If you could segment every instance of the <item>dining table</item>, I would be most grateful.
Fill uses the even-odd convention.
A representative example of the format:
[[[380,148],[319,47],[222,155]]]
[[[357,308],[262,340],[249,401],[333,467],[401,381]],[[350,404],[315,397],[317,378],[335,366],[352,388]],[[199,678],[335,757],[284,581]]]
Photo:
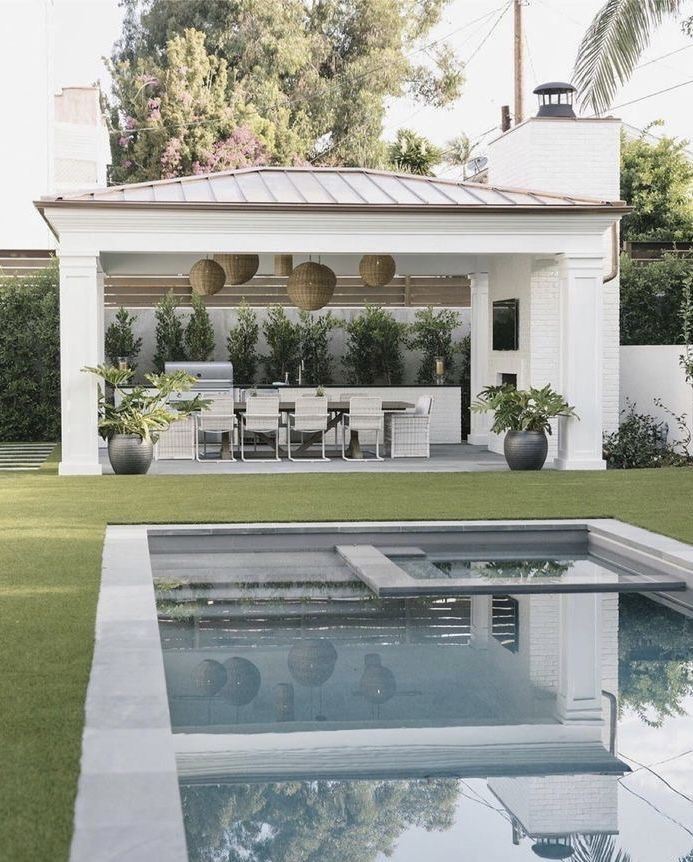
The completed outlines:
[[[350,400],[328,400],[328,421],[325,434],[334,429],[341,423],[350,410]],[[304,455],[310,447],[320,442],[322,432],[316,432],[312,433],[304,432],[304,436],[299,446],[293,451],[293,455]],[[363,453],[358,431],[351,430],[347,456],[353,459],[363,459]],[[382,400],[382,408],[383,412],[401,412],[414,407],[413,403],[400,400]],[[231,458],[231,447],[230,432],[224,432],[222,436],[222,446],[221,457],[223,461]],[[295,401],[289,400],[279,402],[279,410],[281,414],[290,414],[295,412]],[[234,402],[234,414],[240,418],[246,411],[246,401]],[[259,433],[258,437],[265,442],[269,443],[273,442],[270,437]],[[280,449],[281,454],[286,454],[286,450]]]

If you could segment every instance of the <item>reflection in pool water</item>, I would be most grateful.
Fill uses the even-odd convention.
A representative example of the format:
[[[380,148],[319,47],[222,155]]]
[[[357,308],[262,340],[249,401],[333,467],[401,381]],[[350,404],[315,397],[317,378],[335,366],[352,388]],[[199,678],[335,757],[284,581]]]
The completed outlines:
[[[469,599],[378,601],[362,596],[335,604],[304,601],[216,602],[208,614],[183,621],[162,607],[161,628],[172,718],[179,746],[178,763],[190,859],[199,862],[415,862],[425,859],[500,862],[546,858],[593,862],[680,862],[693,847],[693,791],[674,769],[693,748],[693,732],[687,714],[692,700],[690,621],[644,596],[475,596]]]

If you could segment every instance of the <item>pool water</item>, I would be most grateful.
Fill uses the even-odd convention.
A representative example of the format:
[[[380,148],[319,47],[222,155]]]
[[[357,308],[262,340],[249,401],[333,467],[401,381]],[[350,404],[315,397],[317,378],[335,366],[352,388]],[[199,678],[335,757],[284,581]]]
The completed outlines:
[[[420,862],[424,859],[499,862],[542,858],[626,862],[693,862],[693,687],[690,619],[640,594],[488,595],[442,598],[378,599],[330,557],[333,569],[321,589],[288,569],[283,584],[274,567],[270,584],[259,576],[232,595],[213,573],[200,574],[195,584],[158,583],[159,621],[190,861],[195,862],[385,862]],[[315,579],[325,561],[315,560]]]

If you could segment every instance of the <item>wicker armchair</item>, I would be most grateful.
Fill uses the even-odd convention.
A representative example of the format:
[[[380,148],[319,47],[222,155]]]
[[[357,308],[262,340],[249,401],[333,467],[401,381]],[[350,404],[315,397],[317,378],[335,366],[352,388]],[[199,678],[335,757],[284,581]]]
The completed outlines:
[[[196,431],[195,420],[192,416],[181,414],[181,418],[173,422],[167,430],[160,432],[157,443],[154,448],[154,460],[195,460],[195,445]]]
[[[279,396],[270,396],[256,397],[252,396],[247,399],[245,413],[240,415],[239,432],[241,460],[246,462],[244,441],[245,433],[249,432],[255,435],[254,451],[257,451],[257,437],[258,433],[275,436],[275,457],[268,459],[252,459],[256,461],[279,461],[279,431],[280,423]]]
[[[328,401],[326,397],[304,395],[296,399],[294,415],[289,415],[288,422],[287,444],[288,448],[288,458],[292,461],[328,461],[325,452],[325,436],[328,425]],[[321,433],[322,458],[294,458],[291,453],[291,432]]]
[[[383,430],[384,418],[381,399],[376,397],[362,396],[350,397],[350,405],[349,414],[344,417],[342,428],[342,459],[347,460],[365,460],[361,458],[354,458],[346,455],[346,432],[374,431],[376,435],[376,446],[374,460],[384,461],[379,452],[380,436]]]
[[[415,457],[430,458],[430,418],[432,409],[433,399],[428,396],[419,396],[413,412],[387,414],[385,420],[385,441],[391,458],[406,457]]]
[[[209,409],[200,413],[196,417],[195,452],[196,460],[200,461],[200,437],[202,437],[204,454],[206,455],[207,441],[207,434],[228,434],[230,446],[230,458],[225,460],[235,461],[233,454],[233,434],[235,427],[234,402],[233,396],[227,395],[216,395],[209,398],[211,403]],[[223,436],[220,436],[220,458],[213,460],[222,461]]]

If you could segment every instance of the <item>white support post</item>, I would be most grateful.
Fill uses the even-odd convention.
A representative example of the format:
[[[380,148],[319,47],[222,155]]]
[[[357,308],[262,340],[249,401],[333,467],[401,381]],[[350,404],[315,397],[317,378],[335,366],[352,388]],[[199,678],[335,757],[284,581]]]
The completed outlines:
[[[591,723],[602,721],[601,670],[601,616],[602,594],[581,594],[565,594],[560,597],[559,681],[557,703],[557,716],[563,722]]]
[[[103,354],[103,278],[97,256],[60,255],[60,315],[62,454],[59,470],[60,475],[96,475],[102,472],[98,451],[97,414],[98,392],[96,377],[81,371],[82,367],[98,365]]]
[[[558,425],[558,455],[554,464],[559,470],[598,470],[607,468],[602,456],[602,391],[603,351],[602,316],[603,262],[600,256],[566,256],[561,259],[560,299],[560,340],[561,392],[570,405],[574,405],[578,418],[560,418]]]
[[[489,296],[489,276],[487,272],[471,273],[471,364],[470,371],[472,400],[474,400],[482,388],[488,384],[489,355],[490,349]],[[486,413],[472,413],[470,420],[470,433],[466,441],[471,445],[487,446],[489,441],[490,414]]]
[[[488,649],[491,634],[492,620],[492,596],[480,595],[471,595],[471,647],[483,650]]]

